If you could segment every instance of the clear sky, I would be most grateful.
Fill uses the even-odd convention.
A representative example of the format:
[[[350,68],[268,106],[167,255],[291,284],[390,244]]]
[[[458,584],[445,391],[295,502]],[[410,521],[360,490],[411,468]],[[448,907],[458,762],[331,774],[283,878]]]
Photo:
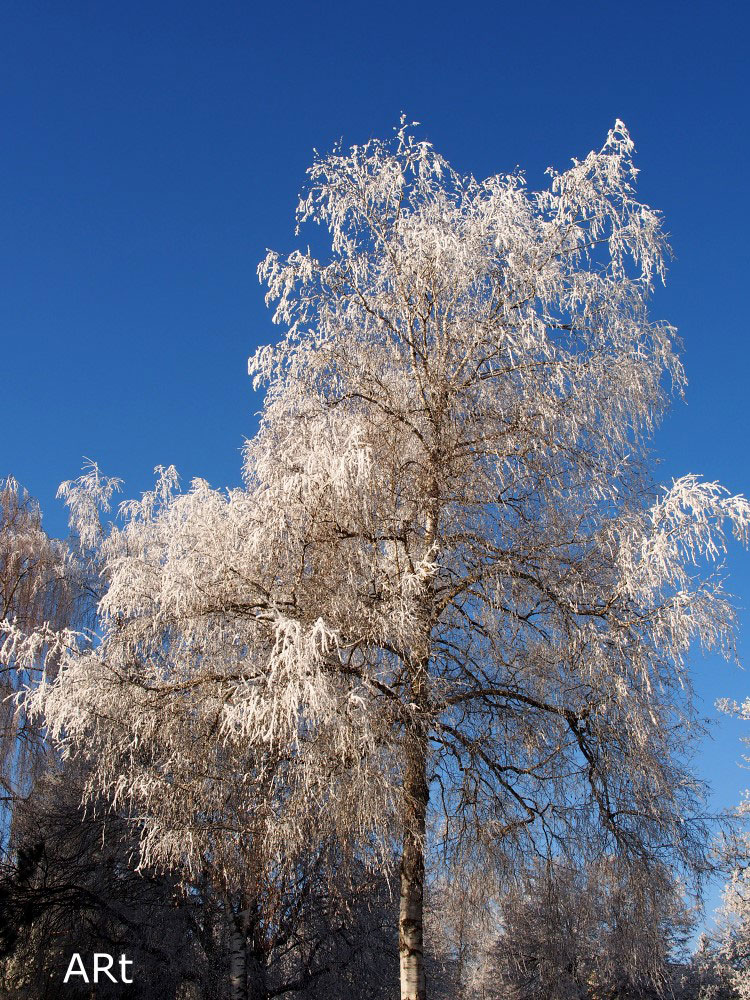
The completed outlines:
[[[747,8],[739,3],[556,2],[443,4],[439,2],[315,3],[190,2],[5,1],[0,3],[0,327],[3,431],[0,440],[0,476],[13,473],[42,503],[49,532],[65,534],[65,517],[54,496],[58,482],[76,475],[85,455],[126,480],[126,496],[148,488],[154,465],[175,463],[185,481],[200,475],[215,485],[239,483],[241,440],[253,433],[259,403],[246,377],[246,359],[256,345],[276,338],[254,270],[266,247],[284,250],[292,244],[292,210],[313,150],[388,135],[403,109],[454,166],[481,176],[522,166],[532,186],[542,184],[542,170],[599,147],[615,118],[623,118],[637,143],[642,198],[664,212],[675,253],[667,286],[655,298],[654,313],[677,324],[684,342],[689,388],[656,439],[661,478],[698,471],[738,492],[750,492],[747,319],[749,204]],[[747,724],[724,721],[701,752],[700,770],[716,787],[715,806],[730,806],[750,781],[736,765]],[[750,695],[750,673],[699,659],[694,676],[708,715],[715,697]],[[741,650],[750,664],[750,556],[731,551],[731,588],[746,609]]]

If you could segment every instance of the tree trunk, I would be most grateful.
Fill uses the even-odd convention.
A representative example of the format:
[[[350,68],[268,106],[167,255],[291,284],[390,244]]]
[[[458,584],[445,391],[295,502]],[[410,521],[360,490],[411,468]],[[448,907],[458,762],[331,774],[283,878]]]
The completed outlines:
[[[233,917],[230,945],[230,992],[231,1000],[268,1000],[268,992],[266,956],[256,934],[257,926],[254,918],[257,916],[252,906],[245,901],[243,910]]]
[[[404,833],[400,878],[399,941],[401,1000],[426,1000],[423,948],[424,846],[426,815],[429,793],[426,772],[427,742],[424,734],[407,734],[407,758],[403,789]]]
[[[230,1000],[248,1000],[247,949],[248,913],[244,910],[232,918],[230,942]]]
[[[429,797],[427,774],[427,728],[423,712],[426,708],[425,689],[429,671],[430,641],[433,619],[433,583],[432,579],[424,581],[422,611],[424,616],[423,645],[415,644],[415,656],[410,665],[410,701],[418,713],[405,732],[405,766],[403,788],[403,821],[404,829],[400,876],[399,943],[401,1000],[426,1000],[426,985],[424,963],[423,930],[426,816]],[[439,511],[439,491],[437,477],[433,476],[426,513],[424,551],[426,557],[431,555],[436,540]]]

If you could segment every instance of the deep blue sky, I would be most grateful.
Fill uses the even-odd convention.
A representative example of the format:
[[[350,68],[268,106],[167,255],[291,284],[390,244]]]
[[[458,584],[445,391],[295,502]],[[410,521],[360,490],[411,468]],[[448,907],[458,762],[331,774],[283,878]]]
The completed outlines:
[[[641,197],[664,212],[676,256],[653,310],[680,327],[689,381],[687,405],[678,404],[657,439],[662,479],[689,471],[720,479],[734,491],[749,492],[747,303],[749,211],[746,43],[749,17],[741,4],[570,2],[444,4],[434,2],[350,4],[215,2],[48,2],[0,3],[0,106],[3,148],[0,163],[0,329],[3,382],[0,476],[11,472],[41,500],[50,532],[64,534],[65,518],[53,495],[60,480],[76,475],[85,454],[126,480],[126,495],[148,488],[154,465],[175,463],[185,479],[201,475],[216,485],[239,483],[241,439],[252,434],[260,400],[252,396],[245,363],[254,346],[275,338],[254,271],[265,248],[291,246],[293,206],[314,146],[325,151],[340,135],[347,143],[389,133],[402,110],[424,124],[423,133],[459,168],[482,176],[523,166],[533,187],[545,169],[600,146],[615,117],[624,119],[637,143]],[[717,789],[716,804],[731,805],[750,781],[735,765],[743,724],[723,723],[700,765]],[[750,676],[711,660],[696,663],[696,683],[710,713],[714,697],[750,695]],[[732,552],[732,589],[750,609],[750,556]],[[750,610],[741,647],[750,653]]]

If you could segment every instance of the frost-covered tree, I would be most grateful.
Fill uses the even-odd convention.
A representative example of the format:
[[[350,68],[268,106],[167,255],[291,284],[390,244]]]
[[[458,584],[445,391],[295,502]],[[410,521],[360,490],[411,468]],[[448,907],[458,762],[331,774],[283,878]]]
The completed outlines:
[[[134,870],[138,831],[103,803],[81,805],[81,775],[75,761],[61,768],[48,767],[27,799],[18,805],[14,822],[12,860],[0,864],[0,995],[6,1000],[53,1000],[60,995],[62,978],[74,951],[88,955],[98,951],[128,955],[139,998],[148,1000],[231,1000],[236,953],[231,946],[236,924],[235,900],[222,891],[208,865],[183,894],[174,876]],[[251,943],[247,961],[252,1000],[284,996],[313,1000],[348,1000],[367,981],[367,996],[391,1000],[395,984],[389,927],[392,908],[383,879],[361,870],[357,879],[344,870],[340,877],[347,887],[347,906],[342,906],[342,894],[331,893],[323,867],[321,879],[305,872],[303,891],[272,894],[268,889],[246,916]],[[104,985],[105,996],[131,996],[134,987]],[[79,984],[80,996],[90,996],[90,988]],[[70,982],[65,993],[76,992],[75,980]]]
[[[42,632],[46,626],[55,631],[71,623],[78,611],[79,589],[71,574],[67,546],[49,537],[42,527],[42,515],[38,504],[11,476],[0,481],[0,622],[27,635]],[[28,717],[15,695],[34,684],[41,659],[28,656],[28,649],[18,663],[8,650],[0,658],[0,848],[5,850],[11,827],[13,808],[18,799],[28,794],[34,775],[41,763],[43,743],[39,729]]]
[[[480,180],[457,172],[404,122],[392,142],[375,141],[316,159],[298,210],[298,223],[317,222],[330,237],[325,255],[298,249],[284,259],[271,252],[259,268],[285,336],[252,357],[249,370],[267,390],[260,428],[245,450],[245,488],[222,494],[197,481],[182,494],[166,469],[153,492],[124,508],[125,524],[97,542],[104,592],[95,642],[59,635],[60,672],[30,697],[54,736],[93,758],[92,781],[143,819],[143,859],[190,869],[210,855],[239,880],[251,857],[263,872],[289,870],[309,843],[358,844],[363,858],[387,857],[395,838],[400,845],[399,944],[402,1000],[425,998],[422,915],[426,863],[506,868],[520,854],[580,848],[614,852],[623,860],[695,863],[706,840],[694,816],[700,790],[685,769],[683,750],[694,726],[686,658],[693,641],[731,653],[734,616],[717,577],[702,569],[724,549],[724,525],[747,542],[750,504],[691,474],[658,491],[649,478],[646,445],[672,393],[684,383],[672,328],[647,314],[652,284],[664,274],[665,242],[658,215],[635,198],[631,138],[619,121],[603,145],[532,193],[519,173]],[[69,485],[68,502],[92,525],[92,499],[101,482]],[[34,641],[18,633],[10,638],[18,655]]]
[[[680,889],[668,871],[638,871],[635,867],[623,868],[614,857],[605,857],[580,867],[561,861],[538,865],[505,896],[498,909],[498,934],[480,966],[480,984],[488,1000],[569,1000],[608,998],[654,998],[671,995],[678,960],[693,923]]]
[[[701,1000],[722,1000],[726,997],[736,1000],[750,1000],[750,834],[747,829],[747,818],[750,813],[750,790],[737,809],[737,818],[744,823],[744,827],[734,831],[722,844],[721,857],[729,872],[729,877],[724,887],[722,906],[718,909],[716,926],[705,940],[700,959],[695,961],[696,970],[706,980]],[[723,698],[718,704],[721,709],[745,720],[750,719],[750,698],[740,704]],[[743,742],[750,745],[750,738],[744,736]],[[744,762],[750,762],[750,756],[744,754]]]
[[[697,635],[709,646],[729,642],[732,614],[716,580],[696,581],[696,562],[716,554],[726,517],[746,540],[749,505],[692,476],[649,498],[644,445],[666,401],[665,381],[680,388],[683,378],[669,326],[649,320],[646,303],[653,278],[663,274],[664,243],[657,215],[634,199],[630,136],[618,122],[602,150],[552,178],[549,191],[529,195],[520,176],[477,180],[459,174],[402,126],[392,147],[378,142],[318,160],[298,220],[315,220],[332,234],[328,260],[298,250],[283,261],[271,252],[260,269],[287,335],[279,346],[258,351],[250,369],[269,386],[261,432],[248,449],[248,479],[265,489],[284,488],[276,502],[288,528],[291,510],[302,520],[297,606],[316,610],[337,630],[337,655],[372,692],[378,719],[388,718],[402,792],[401,937],[403,997],[422,996],[421,902],[427,813],[432,793],[435,836],[455,859],[499,847],[502,859],[535,836],[548,843],[605,834],[623,854],[656,854],[664,843],[688,850],[681,820],[693,790],[676,763],[689,706],[682,694],[685,653]]]

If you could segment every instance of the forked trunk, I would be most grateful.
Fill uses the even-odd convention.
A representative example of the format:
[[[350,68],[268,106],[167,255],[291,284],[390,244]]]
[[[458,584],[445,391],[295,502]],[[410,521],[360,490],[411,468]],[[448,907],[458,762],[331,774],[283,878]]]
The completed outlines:
[[[407,741],[407,761],[403,787],[404,833],[400,878],[399,941],[401,1000],[426,1000],[423,943],[424,845],[426,815],[429,793],[426,772],[426,740],[424,736],[412,734]]]

